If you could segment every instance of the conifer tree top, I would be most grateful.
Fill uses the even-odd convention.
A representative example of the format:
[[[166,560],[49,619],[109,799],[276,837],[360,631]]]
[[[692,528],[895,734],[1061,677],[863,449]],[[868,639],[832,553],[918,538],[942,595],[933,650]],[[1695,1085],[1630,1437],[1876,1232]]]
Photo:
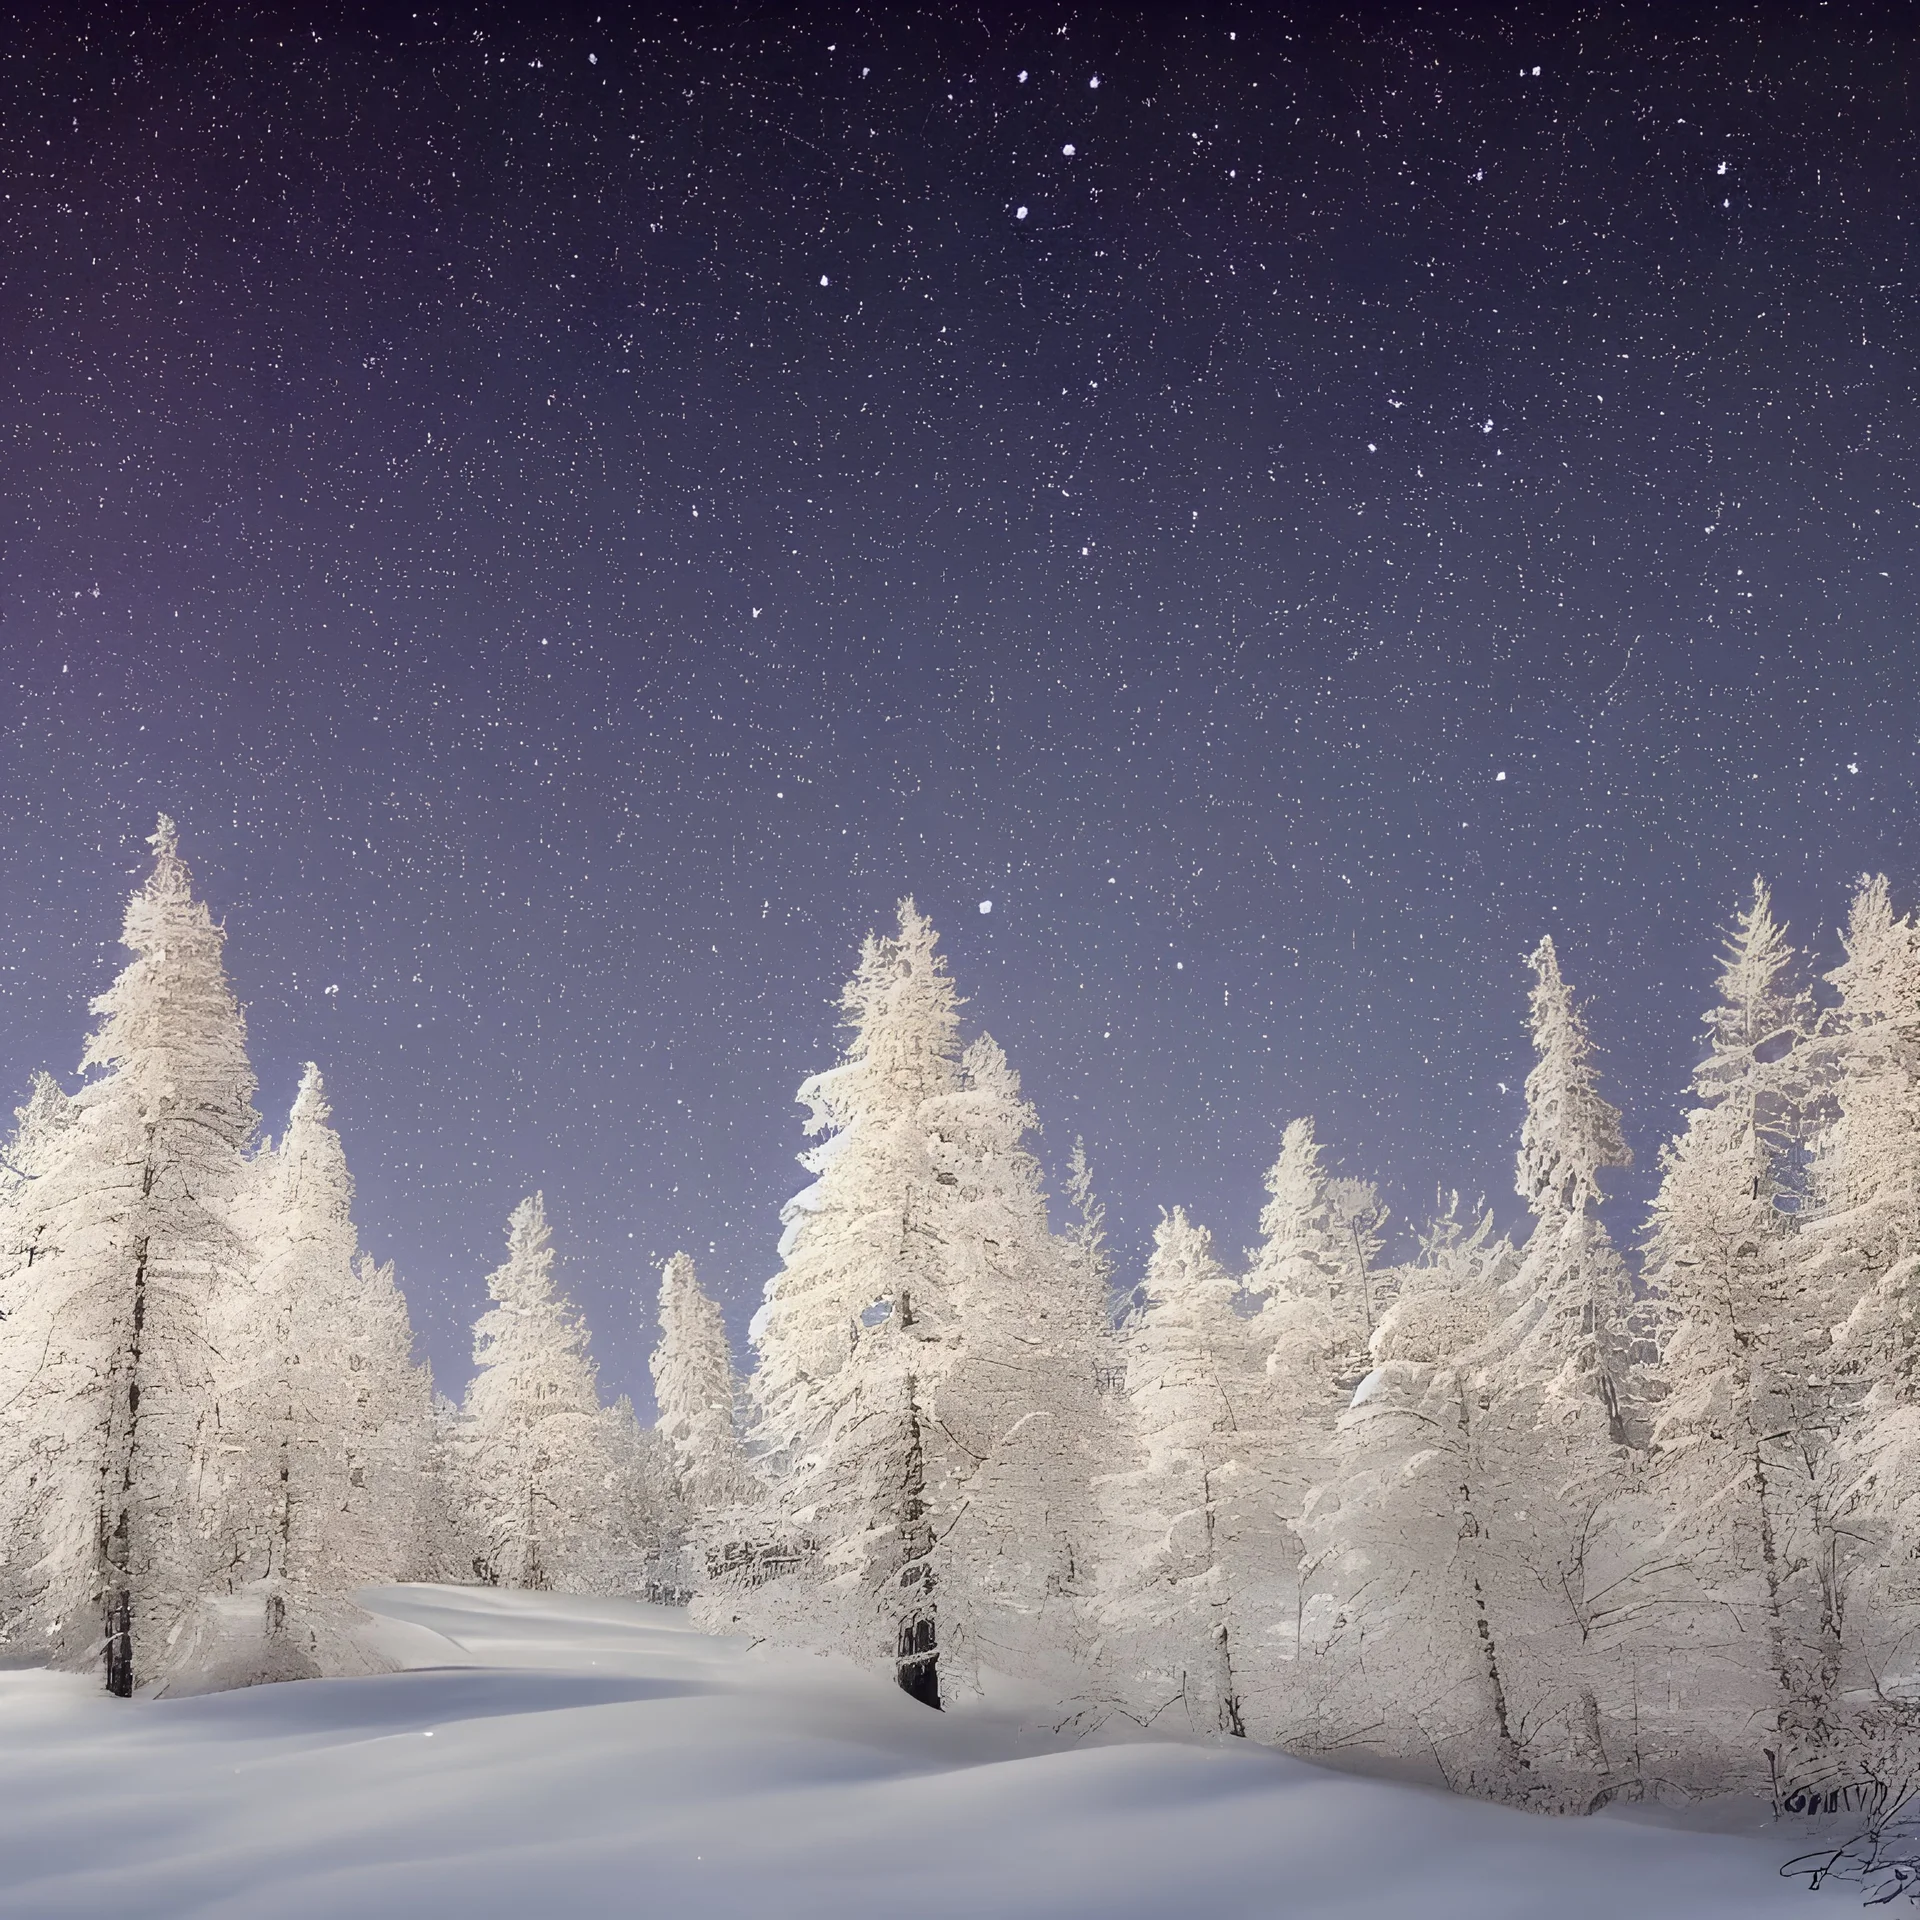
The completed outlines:
[[[316,1063],[310,1061],[305,1064],[291,1116],[294,1125],[303,1121],[327,1125],[331,1119],[331,1108],[326,1096],[322,1074]]]
[[[1717,987],[1720,1002],[1708,1016],[1713,1050],[1696,1075],[1700,1093],[1712,1097],[1756,1066],[1774,1065],[1807,1031],[1811,1021],[1810,996],[1791,979],[1796,950],[1786,940],[1787,927],[1773,916],[1769,887],[1756,876],[1749,906],[1741,911],[1723,949]]]
[[[191,897],[191,875],[179,852],[177,826],[171,817],[163,813],[158,816],[156,831],[147,840],[154,850],[155,864],[146,886],[147,895],[155,899],[185,900]]]
[[[1837,1018],[1843,1030],[1855,1031],[1884,1022],[1920,1023],[1920,1005],[1915,1005],[1916,959],[1920,959],[1920,932],[1912,920],[1894,915],[1885,875],[1861,875],[1851,904],[1848,923],[1841,937],[1847,958],[1825,976],[1841,995]]]
[[[1594,1047],[1560,967],[1552,938],[1544,936],[1528,960],[1537,977],[1530,999],[1530,1027],[1538,1059],[1525,1084],[1527,1108],[1517,1166],[1517,1188],[1537,1215],[1570,1212],[1600,1200],[1599,1171],[1632,1163],[1617,1110],[1598,1094],[1593,1063]]]
[[[520,1202],[509,1218],[508,1260],[487,1277],[491,1296],[501,1304],[526,1309],[546,1305],[551,1298],[554,1257],[551,1233],[545,1213],[543,1193],[537,1191]]]
[[[1289,1248],[1299,1235],[1321,1225],[1327,1210],[1326,1178],[1321,1161],[1322,1148],[1315,1138],[1312,1117],[1299,1117],[1288,1123],[1283,1133],[1280,1154],[1263,1180],[1270,1198],[1260,1217],[1260,1231],[1271,1240],[1281,1239]]]

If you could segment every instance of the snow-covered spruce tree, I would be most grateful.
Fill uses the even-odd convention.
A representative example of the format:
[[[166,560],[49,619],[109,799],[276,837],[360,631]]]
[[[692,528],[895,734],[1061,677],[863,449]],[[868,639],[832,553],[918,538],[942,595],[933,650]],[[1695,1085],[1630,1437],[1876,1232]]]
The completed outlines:
[[[1261,1244],[1247,1251],[1246,1293],[1259,1305],[1253,1336],[1264,1353],[1272,1422],[1281,1442],[1287,1518],[1298,1518],[1340,1414],[1370,1367],[1371,1288],[1368,1265],[1379,1244],[1359,1239],[1360,1212],[1339,1207],[1310,1118],[1297,1118],[1284,1129],[1279,1157],[1265,1178],[1269,1199],[1260,1216]]]
[[[1433,1771],[1454,1788],[1513,1798],[1525,1773],[1489,1597],[1496,1575],[1479,1506],[1482,1496],[1477,1426],[1482,1414],[1465,1363],[1498,1319],[1501,1288],[1516,1270],[1513,1250],[1485,1216],[1470,1234],[1451,1213],[1434,1223],[1372,1338],[1373,1367],[1340,1420],[1327,1470],[1298,1523],[1304,1546],[1300,1652],[1286,1700],[1292,1717],[1282,1742],[1297,1749]]]
[[[810,1132],[830,1136],[801,1157],[816,1180],[783,1209],[782,1263],[752,1324],[758,1362],[752,1384],[755,1450],[778,1507],[779,1524],[757,1553],[700,1599],[695,1616],[890,1665],[902,1690],[930,1705],[940,1705],[940,1604],[933,1563],[935,1537],[955,1512],[968,1461],[933,1418],[930,1408],[956,1352],[948,1287],[952,1181],[937,1177],[925,1106],[958,1086],[958,1001],[930,922],[903,900],[897,936],[868,938],[841,1002],[851,1037],[843,1060],[802,1085]]]
[[[245,1178],[244,1152],[256,1125],[242,1019],[222,967],[223,932],[193,895],[172,822],[163,817],[153,838],[154,870],[128,904],[122,940],[137,956],[93,1008],[102,1021],[86,1048],[82,1068],[93,1071],[10,1214],[15,1244],[33,1249],[31,1264],[15,1259],[0,1364],[0,1474],[17,1516],[1,1590],[8,1596],[5,1644],[76,1668],[101,1662],[108,1691],[125,1696],[160,1675],[181,1619],[225,1578],[210,1531],[208,1490],[222,1472],[212,1424],[222,1385],[207,1330],[242,1277],[247,1253],[232,1218]]]
[[[509,1220],[508,1259],[487,1278],[493,1305],[475,1325],[475,1375],[455,1435],[455,1461],[473,1574],[491,1584],[522,1589],[593,1592],[614,1590],[633,1580],[635,1552],[621,1479],[625,1457],[633,1451],[611,1412],[600,1405],[585,1328],[553,1282],[554,1251],[541,1194],[521,1202]]]
[[[1338,1418],[1371,1365],[1368,1349],[1380,1277],[1371,1270],[1379,1249],[1377,1202],[1369,1185],[1356,1181],[1337,1183],[1325,1172],[1311,1119],[1299,1117],[1285,1127],[1278,1159],[1265,1177],[1269,1199],[1259,1219],[1263,1242],[1247,1252],[1246,1293],[1257,1309],[1249,1334],[1264,1363],[1264,1408],[1247,1424],[1269,1435],[1271,1483],[1282,1520],[1293,1530],[1326,1468]],[[1298,1653],[1301,1597],[1298,1581],[1300,1549],[1297,1531],[1276,1554],[1275,1612],[1266,1630],[1266,1653],[1284,1664]],[[1262,1693],[1256,1731],[1264,1738],[1292,1724],[1297,1708],[1282,1696],[1298,1674],[1290,1664],[1274,1668],[1278,1689]]]
[[[1633,1598],[1664,1639],[1652,1652],[1667,1678],[1665,1702],[1643,1702],[1643,1731],[1660,1745],[1663,1771],[1683,1785],[1758,1787],[1823,1744],[1839,1667],[1839,1611],[1834,1587],[1836,1506],[1831,1459],[1830,1306],[1807,1289],[1795,1222],[1810,1073],[1811,1002],[1793,980],[1794,955],[1758,881],[1751,906],[1741,914],[1723,959],[1709,1051],[1694,1076],[1700,1103],[1665,1154],[1644,1260],[1666,1316],[1667,1397],[1653,1426],[1650,1480],[1662,1516]]]
[[[1271,1686],[1271,1627],[1291,1602],[1294,1538],[1283,1517],[1273,1433],[1263,1424],[1269,1404],[1252,1320],[1238,1311],[1238,1286],[1213,1255],[1210,1235],[1177,1208],[1158,1225],[1142,1309],[1128,1326],[1126,1395],[1134,1464],[1096,1483],[1107,1521],[1099,1611],[1105,1679],[1132,1713],[1150,1722],[1173,1710],[1196,1732],[1242,1735],[1249,1730],[1251,1696]]]
[[[361,1584],[427,1578],[433,1564],[428,1547],[427,1509],[440,1497],[432,1460],[433,1389],[430,1368],[414,1359],[410,1314],[391,1261],[379,1262],[364,1251],[355,1261],[347,1366],[354,1383],[354,1436],[347,1450],[347,1551],[342,1554],[342,1570]]]
[[[1113,1262],[1106,1248],[1105,1209],[1098,1197],[1083,1137],[1076,1136],[1069,1157],[1065,1194],[1071,1217],[1066,1234],[1077,1267],[1076,1288],[1082,1313],[1097,1318],[1104,1327],[1112,1327],[1114,1315],[1112,1284]]]
[[[41,1278],[33,1268],[51,1250],[46,1238],[50,1225],[33,1199],[35,1187],[56,1162],[62,1132],[72,1123],[75,1106],[51,1075],[41,1071],[34,1075],[28,1100],[15,1111],[16,1129],[0,1156],[0,1383],[17,1376],[6,1360],[10,1321],[20,1310]],[[38,1553],[32,1546],[36,1515],[30,1502],[0,1500],[0,1632],[31,1606]],[[7,1442],[20,1438],[0,1404],[0,1463],[18,1468],[22,1459]]]
[[[1261,1303],[1266,1337],[1275,1356],[1270,1371],[1288,1383],[1290,1409],[1308,1430],[1328,1431],[1370,1365],[1367,1345],[1371,1332],[1368,1278],[1355,1231],[1359,1216],[1339,1211],[1310,1118],[1298,1118],[1284,1129],[1279,1157],[1265,1178],[1269,1199],[1260,1216],[1261,1245],[1249,1250],[1246,1288]]]
[[[725,1325],[718,1305],[701,1289],[692,1258],[677,1252],[663,1265],[658,1306],[660,1336],[650,1361],[657,1409],[656,1429],[667,1454],[673,1528],[684,1542],[684,1561],[673,1582],[690,1589],[703,1578],[709,1553],[719,1568],[748,1551],[755,1536],[759,1490],[750,1472],[736,1426],[737,1385]]]
[[[1840,1436],[1831,1467],[1841,1484],[1833,1582],[1839,1616],[1845,1708],[1834,1766],[1839,1782],[1869,1777],[1902,1787],[1920,1773],[1920,926],[1893,913],[1884,878],[1863,878],[1851,906],[1843,964],[1827,976],[1840,993],[1825,1042],[1833,1067],[1833,1116],[1817,1141],[1811,1206],[1800,1236],[1805,1286],[1825,1312],[1845,1315],[1835,1335]]]
[[[1632,1367],[1632,1289],[1626,1269],[1596,1217],[1601,1173],[1630,1163],[1618,1112],[1598,1093],[1590,1041],[1549,937],[1534,950],[1530,1024],[1537,1062],[1529,1074],[1516,1184],[1537,1220],[1516,1272],[1496,1300],[1499,1319],[1459,1362],[1474,1410],[1474,1508],[1486,1541],[1480,1580],[1497,1646],[1514,1773],[1506,1789],[1536,1805],[1581,1808],[1603,1794],[1639,1788],[1633,1667],[1620,1650],[1633,1618],[1624,1610],[1629,1559],[1642,1530],[1637,1467],[1645,1401]]]
[[[372,1664],[355,1634],[354,1588],[419,1572],[418,1543],[429,1387],[411,1356],[411,1328],[391,1270],[356,1254],[351,1182],[317,1067],[308,1064],[281,1144],[256,1156],[241,1217],[256,1253],[248,1287],[234,1296],[216,1342],[228,1357],[228,1384],[218,1407],[227,1460],[217,1527],[227,1546],[228,1592],[203,1609],[183,1654],[203,1685],[365,1670]]]
[[[1050,1229],[1040,1170],[1025,1140],[1038,1123],[1001,1048],[984,1034],[965,1050],[959,1087],[925,1104],[935,1178],[947,1191],[945,1292],[951,1306],[955,1353],[929,1403],[943,1435],[958,1450],[962,1492],[950,1523],[941,1528],[933,1563],[945,1620],[943,1658],[949,1667],[980,1664],[1038,1679],[1071,1680],[1075,1670],[1076,1596],[1091,1584],[1096,1528],[1090,1483],[1105,1466],[1103,1403],[1096,1397],[1106,1322],[1104,1274],[1084,1234],[1057,1236]]]
[[[55,1161],[62,1136],[75,1117],[75,1104],[49,1073],[35,1072],[27,1102],[15,1110],[15,1131],[0,1155],[0,1287],[0,1312],[8,1311],[15,1271],[30,1268],[39,1253],[34,1241],[36,1207],[29,1197],[33,1187]]]
[[[1831,1115],[1814,1140],[1812,1190],[1803,1237],[1807,1284],[1836,1316],[1845,1316],[1883,1290],[1884,1280],[1920,1254],[1920,926],[1893,913],[1884,876],[1861,880],[1843,939],[1847,958],[1827,976],[1839,995],[1819,1048],[1829,1062]],[[1845,1358],[1855,1371],[1872,1367],[1871,1344],[1844,1342]]]
[[[1594,1048],[1560,968],[1553,940],[1544,936],[1528,960],[1536,976],[1528,1015],[1536,1059],[1525,1084],[1526,1109],[1515,1186],[1538,1219],[1561,1218],[1600,1202],[1599,1172],[1631,1165],[1618,1111],[1599,1094],[1593,1066]]]

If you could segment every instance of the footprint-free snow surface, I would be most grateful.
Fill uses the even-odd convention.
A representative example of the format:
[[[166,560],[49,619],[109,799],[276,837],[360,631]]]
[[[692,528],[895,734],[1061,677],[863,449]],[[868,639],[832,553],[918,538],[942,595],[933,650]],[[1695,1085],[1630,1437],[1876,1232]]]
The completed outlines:
[[[112,1702],[78,1676],[0,1672],[0,1915],[25,1916],[406,1916],[411,1920],[641,1915],[670,1920],[1087,1916],[1089,1920],[1317,1920],[1364,1915],[1422,1920],[1709,1920],[1848,1912],[1859,1896],[1811,1893],[1778,1875],[1790,1833],[1688,1833],[1621,1817],[1555,1821],[1327,1771],[1256,1747],[1151,1739],[1073,1743],[1009,1706],[933,1714],[850,1667],[701,1636],[670,1608],[413,1586],[366,1596],[403,1671],[389,1677],[282,1685],[195,1699]]]

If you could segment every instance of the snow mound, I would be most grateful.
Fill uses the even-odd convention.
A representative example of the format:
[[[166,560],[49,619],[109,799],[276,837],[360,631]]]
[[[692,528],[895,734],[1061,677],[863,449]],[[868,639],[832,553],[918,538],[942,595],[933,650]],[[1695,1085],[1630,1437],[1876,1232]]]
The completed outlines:
[[[291,1683],[193,1699],[109,1701],[90,1680],[35,1670],[0,1673],[0,1913],[28,1916],[425,1917],[607,1916],[974,1920],[979,1916],[1335,1920],[1536,1920],[1803,1917],[1825,1905],[1777,1873],[1794,1840],[1781,1830],[1700,1834],[1616,1817],[1559,1821],[1328,1771],[1241,1742],[1070,1741],[1015,1705],[986,1701],[937,1715],[842,1662],[762,1651],[695,1632],[680,1611],[627,1602],[404,1586],[365,1594],[384,1653],[405,1670],[376,1677]]]

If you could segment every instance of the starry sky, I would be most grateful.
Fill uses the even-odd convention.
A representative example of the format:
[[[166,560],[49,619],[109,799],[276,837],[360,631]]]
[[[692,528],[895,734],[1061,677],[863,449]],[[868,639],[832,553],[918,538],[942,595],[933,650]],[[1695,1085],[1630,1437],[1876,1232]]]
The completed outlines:
[[[542,1186],[609,1385],[645,1397],[655,1262],[685,1245],[743,1330],[801,1172],[797,1083],[834,1056],[838,983],[906,891],[935,917],[968,1006],[1024,1073],[1052,1174],[1084,1133],[1130,1280],[1161,1206],[1186,1203],[1233,1253],[1250,1241],[1281,1125],[1311,1112],[1340,1170],[1378,1176],[1401,1229],[1456,1185],[1513,1220],[1528,949],[1548,930],[1582,992],[1639,1160],[1608,1214],[1633,1239],[1710,1002],[1712,948],[1756,870],[1828,966],[1852,875],[1874,868],[1915,901],[1915,23],[1905,7],[1354,5],[1335,8],[836,7],[34,9],[0,49],[0,1087],[73,1068],[157,810],[167,809],[219,914],[273,1131],[308,1056],[323,1064],[356,1175],[364,1240],[397,1261],[438,1379],[455,1389],[510,1205]]]

